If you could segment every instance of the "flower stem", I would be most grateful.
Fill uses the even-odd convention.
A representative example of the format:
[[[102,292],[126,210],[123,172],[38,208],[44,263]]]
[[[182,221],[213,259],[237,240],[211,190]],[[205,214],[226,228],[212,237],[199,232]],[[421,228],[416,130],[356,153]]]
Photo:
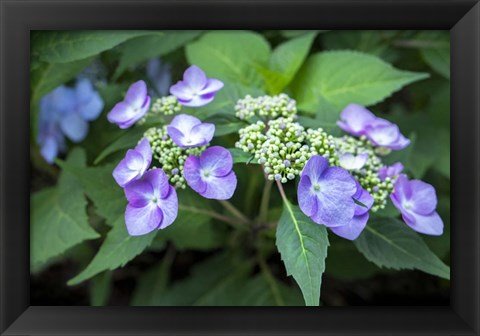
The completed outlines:
[[[288,202],[288,199],[287,198],[281,182],[282,181],[277,180],[276,183],[280,193],[283,200],[283,201]]]
[[[269,204],[272,185],[273,185],[273,181],[266,179],[265,178],[265,182],[263,190],[260,208],[259,219],[259,223],[263,223],[267,221]]]
[[[244,224],[249,224],[250,222],[250,220],[234,206],[229,202],[225,200],[219,200],[220,204],[235,217],[239,220]]]
[[[285,306],[285,303],[281,295],[278,287],[274,277],[271,272],[271,271],[262,254],[260,251],[257,255],[258,260],[260,268],[266,279],[271,288],[272,294],[277,305],[278,306]]]
[[[224,222],[230,225],[235,228],[239,229],[246,230],[246,228],[234,218],[222,215],[212,211],[197,208],[183,205],[179,205],[179,209],[181,210],[188,211],[194,213],[207,215]]]

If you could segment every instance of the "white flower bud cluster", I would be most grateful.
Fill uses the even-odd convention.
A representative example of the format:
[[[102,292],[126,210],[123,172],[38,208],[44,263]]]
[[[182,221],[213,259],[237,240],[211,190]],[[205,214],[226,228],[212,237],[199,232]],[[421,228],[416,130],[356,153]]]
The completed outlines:
[[[239,130],[239,141],[236,142],[235,146],[241,149],[245,152],[253,154],[262,146],[266,139],[266,136],[263,132],[266,126],[265,123],[261,121],[257,121],[257,123],[250,125]]]
[[[157,161],[159,165],[158,167],[162,169],[169,178],[169,180],[175,188],[180,188],[185,189],[186,185],[183,175],[183,171],[184,163],[188,156],[193,155],[199,156],[208,146],[189,148],[181,148],[176,145],[169,136],[166,130],[166,126],[148,129],[144,134],[150,143],[152,150],[153,158]]]
[[[330,165],[334,165],[338,166],[338,158],[336,154],[336,149],[335,138],[327,133],[321,128],[316,129],[307,129],[307,137],[310,149],[310,156],[320,155],[328,159]]]
[[[169,96],[161,97],[157,99],[153,102],[152,106],[145,116],[140,120],[139,119],[138,124],[142,125],[147,121],[149,117],[152,117],[156,115],[166,115],[164,116],[172,115],[181,111],[181,106],[178,102],[177,98],[172,95]]]
[[[238,100],[235,106],[235,111],[236,115],[239,119],[246,120],[250,119],[256,115],[262,119],[274,119],[278,117],[292,117],[297,114],[296,101],[288,97],[288,95],[282,93],[282,94],[275,96],[262,96],[255,98],[249,95],[242,99]]]
[[[384,209],[387,203],[388,197],[393,190],[393,188],[395,181],[389,178],[382,182],[378,176],[379,169],[384,166],[381,159],[377,154],[371,143],[363,136],[358,139],[350,136],[344,136],[340,138],[335,138],[335,142],[338,155],[347,152],[357,155],[367,153],[368,155],[368,159],[364,166],[359,170],[349,171],[359,182],[363,188],[371,194],[374,199],[374,203],[370,211],[374,212]]]

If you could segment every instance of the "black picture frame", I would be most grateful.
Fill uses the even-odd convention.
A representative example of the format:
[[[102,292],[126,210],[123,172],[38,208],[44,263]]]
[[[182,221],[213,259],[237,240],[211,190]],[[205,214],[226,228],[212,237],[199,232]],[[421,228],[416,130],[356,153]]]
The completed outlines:
[[[199,0],[155,1],[150,0],[88,1],[65,1],[0,0],[1,39],[0,44],[0,114],[1,140],[0,163],[0,334],[5,335],[360,335],[479,335],[480,279],[479,179],[480,97],[480,4],[472,0],[391,1],[339,0],[203,1]],[[243,29],[448,29],[451,33],[451,213],[452,222],[451,283],[451,304],[447,307],[409,307],[284,308],[92,307],[47,307],[29,306],[29,52],[30,30],[55,29]]]

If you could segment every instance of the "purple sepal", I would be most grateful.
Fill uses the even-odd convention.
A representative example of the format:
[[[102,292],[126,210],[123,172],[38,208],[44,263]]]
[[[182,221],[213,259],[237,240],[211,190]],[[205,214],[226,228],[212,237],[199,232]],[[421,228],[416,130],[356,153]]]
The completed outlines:
[[[215,124],[203,123],[198,118],[185,114],[176,115],[167,127],[168,134],[176,145],[182,148],[187,148],[207,145],[213,138],[215,130]]]
[[[122,159],[113,172],[113,176],[115,180],[121,187],[125,187],[129,183],[142,177],[145,172],[151,164],[152,156],[152,150],[150,145],[147,139],[143,138],[135,148],[128,150],[126,155],[124,159]]]

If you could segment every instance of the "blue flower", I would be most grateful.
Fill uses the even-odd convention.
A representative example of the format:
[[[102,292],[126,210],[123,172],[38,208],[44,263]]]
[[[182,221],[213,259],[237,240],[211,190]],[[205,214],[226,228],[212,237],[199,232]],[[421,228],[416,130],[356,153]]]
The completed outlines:
[[[156,91],[160,96],[164,96],[168,95],[169,89],[172,81],[171,66],[170,64],[162,63],[159,58],[155,58],[148,61],[146,69],[147,71],[147,76],[153,85]]]
[[[87,122],[97,119],[104,107],[104,103],[98,92],[95,91],[91,82],[87,79],[77,80],[76,86],[72,88],[65,86],[60,86],[42,98],[40,102],[39,131],[37,142],[40,146],[40,150],[42,155],[47,162],[53,163],[58,154],[66,149],[65,140],[65,136],[72,141],[77,143],[83,140],[88,133],[89,126]]]

